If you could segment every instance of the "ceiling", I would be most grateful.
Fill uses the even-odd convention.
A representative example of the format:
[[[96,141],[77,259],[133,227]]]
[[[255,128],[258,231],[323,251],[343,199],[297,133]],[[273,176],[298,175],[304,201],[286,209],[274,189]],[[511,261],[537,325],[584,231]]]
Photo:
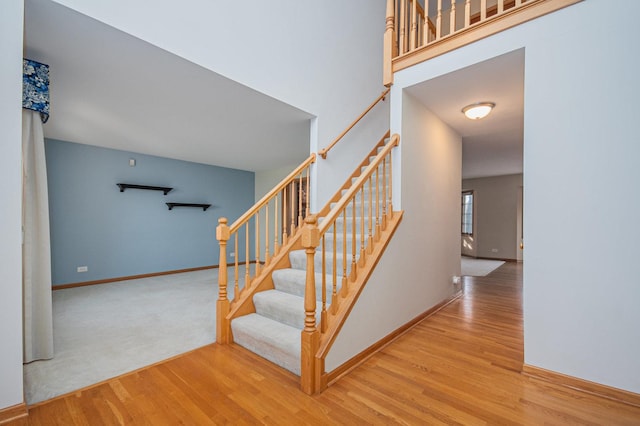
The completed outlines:
[[[25,57],[50,65],[51,117],[44,127],[45,137],[79,143],[201,163],[254,171],[268,170],[300,162],[309,155],[309,114],[265,95],[50,0],[26,0],[25,5]]]
[[[310,114],[274,99],[50,0],[25,0],[25,57],[51,65],[51,117],[44,127],[45,137],[145,154],[253,171],[269,170],[297,163],[308,156]],[[522,173],[523,129],[524,50],[518,50],[411,87],[407,90],[463,137],[463,178]],[[470,121],[461,113],[462,107],[480,101],[496,102],[495,110],[484,120]]]
[[[407,91],[415,97],[426,107],[463,137],[463,178],[472,178],[523,173],[524,89],[524,48],[430,80],[411,87]],[[470,104],[484,101],[496,103],[495,108],[489,116],[480,120],[469,120],[461,113],[462,108]]]

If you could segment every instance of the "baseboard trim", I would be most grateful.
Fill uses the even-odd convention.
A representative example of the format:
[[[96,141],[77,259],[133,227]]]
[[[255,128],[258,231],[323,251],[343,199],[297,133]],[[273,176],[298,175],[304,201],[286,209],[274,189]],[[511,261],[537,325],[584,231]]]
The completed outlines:
[[[463,295],[463,291],[459,291],[450,297],[446,299],[419,315],[383,338],[327,374],[326,372],[323,381],[328,387],[357,367],[363,363],[372,356],[397,339],[421,322],[445,307]]]
[[[545,381],[554,384],[580,391],[614,401],[636,407],[640,407],[640,394],[635,393],[582,379],[556,372],[525,364],[524,365],[521,373],[532,378]]]
[[[509,262],[518,262],[518,260],[517,259],[509,258],[494,258],[478,256],[470,256],[464,255],[464,257],[469,257],[473,259],[484,260],[491,260]]]
[[[27,407],[25,403],[20,404],[5,408],[0,410],[0,425],[8,423],[28,416],[28,411]]]
[[[166,271],[152,273],[135,275],[119,277],[97,280],[73,283],[52,286],[52,290],[58,290],[78,287],[101,284],[104,284],[129,280],[154,277],[159,276],[175,274],[210,269],[215,269],[219,268],[219,265],[210,265],[206,266]],[[228,263],[227,267],[235,266],[235,263]],[[251,261],[250,264],[255,264],[255,261]]]

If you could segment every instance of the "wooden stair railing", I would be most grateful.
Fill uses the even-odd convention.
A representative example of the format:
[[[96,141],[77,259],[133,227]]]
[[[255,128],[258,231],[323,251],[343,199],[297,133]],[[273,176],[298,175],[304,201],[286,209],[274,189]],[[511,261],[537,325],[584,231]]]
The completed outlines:
[[[321,149],[318,153],[323,159],[326,159],[328,152],[349,132],[359,121],[381,101],[384,101],[390,90],[387,88],[382,92],[380,96],[369,105],[353,122],[325,148]]]
[[[456,0],[424,0],[424,9],[417,0],[387,0],[386,20],[384,37],[383,70],[383,84],[388,87],[393,84],[393,73],[476,41],[512,27],[576,3],[583,0],[497,0],[493,6],[488,6],[487,0],[465,0],[463,6],[456,7]],[[435,5],[435,13],[429,16],[430,5]]]
[[[392,149],[399,144],[399,137],[396,133],[382,149],[319,224],[315,216],[306,217],[302,233],[302,246],[307,254],[305,297],[305,326],[302,332],[301,349],[301,382],[303,391],[310,394],[320,391],[326,384],[326,375],[324,371],[324,360],[334,341],[401,218],[402,212],[394,212],[392,202]],[[316,285],[321,285],[321,307],[320,326],[316,324]],[[341,236],[342,254],[341,271],[338,270],[337,245]],[[315,271],[314,260],[317,249],[321,254],[321,271]],[[315,272],[321,272],[322,283],[315,283]],[[331,301],[327,302],[327,285],[330,289]],[[331,282],[327,284],[327,273],[331,278]],[[328,262],[326,256],[332,256]],[[327,270],[330,263],[331,271]]]
[[[219,291],[216,307],[216,343],[232,343],[230,310],[242,300],[250,300],[251,293],[257,291],[258,278],[270,272],[274,265],[285,256],[290,246],[296,242],[295,237],[302,226],[304,218],[309,215],[309,205],[307,200],[310,184],[310,167],[316,160],[316,154],[309,157],[252,207],[230,226],[226,218],[220,218],[216,231],[216,237],[220,246],[218,283]],[[228,273],[229,265],[233,271],[233,282],[234,298],[231,302],[228,297]],[[227,250],[231,250],[232,263],[228,265]]]

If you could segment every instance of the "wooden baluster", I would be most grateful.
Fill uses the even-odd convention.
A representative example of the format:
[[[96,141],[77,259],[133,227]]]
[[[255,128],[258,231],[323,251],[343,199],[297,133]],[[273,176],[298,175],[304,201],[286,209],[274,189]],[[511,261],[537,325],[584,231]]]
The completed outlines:
[[[255,234],[256,238],[255,257],[256,255],[255,264],[255,277],[259,276],[260,270],[260,215],[258,210],[255,216]]]
[[[274,198],[274,244],[273,255],[274,257],[278,254],[279,250],[279,245],[278,236],[279,232],[278,223],[278,194],[276,194]]]
[[[361,188],[361,212],[360,216],[361,220],[360,233],[360,251],[359,266],[363,268],[365,261],[365,212],[364,208],[365,202],[365,195],[364,191],[365,185],[363,184]]]
[[[346,295],[348,291],[347,286],[347,233],[346,229],[347,219],[347,212],[345,207],[343,210],[343,224],[342,228],[343,236],[342,264],[343,273],[342,278],[342,282],[341,291],[343,296],[347,296]],[[335,269],[335,263],[334,266]]]
[[[429,14],[429,0],[425,0],[425,13],[423,31],[423,45],[426,45],[431,41],[429,36],[430,36],[431,31],[430,33],[429,22],[430,22],[428,14]]]
[[[238,298],[240,293],[239,284],[239,271],[238,248],[238,231],[233,235],[235,236],[234,257],[234,299]]]
[[[456,29],[456,2],[455,0],[451,0],[450,22],[450,26],[449,33],[450,35],[454,33]]]
[[[270,226],[269,221],[269,201],[268,201],[265,206],[265,266],[269,265],[270,259],[270,253],[269,246],[270,248],[269,230]]]
[[[379,217],[380,219],[380,209],[379,186],[379,167],[375,172],[375,177],[376,175],[375,182],[376,203],[376,207],[375,230],[375,240],[376,242],[380,240],[380,231],[381,233]]]
[[[497,13],[498,15],[502,13],[503,13],[504,9],[504,0],[498,0],[497,3]]]
[[[246,257],[245,262],[245,278],[244,289],[248,288],[250,284],[250,256],[249,233],[249,221],[247,221],[245,225],[245,245],[246,243],[245,252]]]
[[[436,28],[436,35],[435,39],[438,40],[441,38],[442,34],[442,0],[437,0],[437,7]]]
[[[322,265],[321,272],[322,270],[321,289],[321,299],[322,303],[321,314],[321,332],[324,333],[327,328],[327,320],[326,297],[326,241],[326,234],[322,236]],[[335,240],[335,234],[334,237]]]
[[[216,342],[220,344],[226,344],[231,343],[230,322],[227,318],[229,311],[230,304],[227,295],[227,258],[226,254],[227,246],[227,242],[230,236],[230,230],[227,224],[227,219],[223,217],[218,220],[219,224],[216,228],[216,237],[219,242],[219,264],[218,279],[219,293],[216,305]]]
[[[310,168],[311,167],[307,168],[306,179],[306,185],[305,202],[306,200],[305,207],[305,218],[309,215],[310,197]]]
[[[386,230],[387,222],[387,207],[386,203],[387,197],[387,187],[388,183],[387,178],[386,167],[387,157],[385,156],[382,163],[383,174],[382,179],[382,198],[383,202],[382,211],[382,222],[381,226],[382,230]]]
[[[373,186],[372,176],[369,176],[368,182],[369,184],[369,199],[368,222],[368,235],[367,250],[368,254],[371,254],[373,250],[372,228],[373,224],[373,191],[372,184]]]
[[[406,11],[407,9],[406,0],[401,0],[400,17],[400,23],[399,54],[401,55],[406,52]]]
[[[299,177],[298,186],[298,220],[297,222],[299,227],[302,226],[303,220],[302,202],[303,184],[303,173],[301,173]]]
[[[486,0],[481,0],[480,20],[480,22],[482,22],[486,20],[487,10],[487,5]]]
[[[471,18],[471,0],[466,0],[465,3],[465,28],[470,26]]]
[[[291,236],[295,234],[296,228],[295,222],[294,203],[294,195],[295,179],[291,182],[290,187],[290,205],[291,225],[289,235]]]
[[[392,155],[390,151],[389,156],[389,178],[388,193],[389,191],[388,200],[387,215],[390,220],[393,219],[393,215],[392,194],[393,183],[392,160]]]
[[[393,82],[392,59],[397,56],[396,30],[397,26],[397,15],[395,12],[395,0],[387,0],[386,19],[386,24],[384,38],[383,63],[383,85],[389,87]]]
[[[281,209],[283,217],[282,218],[282,242],[283,246],[287,244],[288,240],[288,237],[286,229],[287,223],[286,223],[287,197],[287,187],[285,186],[283,190],[283,194],[281,199],[282,205],[282,209]]]
[[[335,314],[338,306],[337,301],[337,236],[337,230],[336,223],[334,220],[333,225],[333,251],[332,258],[333,262],[332,275],[332,288],[331,309],[333,314]]]
[[[312,394],[318,391],[320,384],[316,379],[316,359],[315,355],[318,349],[319,337],[319,331],[316,326],[316,297],[315,282],[314,259],[316,248],[319,243],[319,231],[316,217],[312,215],[305,219],[305,224],[301,238],[302,246],[305,250],[306,254],[306,279],[304,303],[305,317],[304,328],[301,333],[301,386],[304,393]]]
[[[356,215],[357,210],[356,203],[356,198],[354,195],[353,199],[352,208],[352,228],[351,232],[352,242],[352,258],[350,276],[352,282],[355,281],[357,274],[356,256],[357,252],[356,245],[356,240],[357,242],[356,235],[357,228]]]
[[[417,33],[417,0],[411,0],[412,9],[411,10],[411,23],[410,38],[410,42],[409,51],[413,51],[416,47]]]
[[[522,0],[516,0],[515,3],[515,7],[518,7],[522,5]]]

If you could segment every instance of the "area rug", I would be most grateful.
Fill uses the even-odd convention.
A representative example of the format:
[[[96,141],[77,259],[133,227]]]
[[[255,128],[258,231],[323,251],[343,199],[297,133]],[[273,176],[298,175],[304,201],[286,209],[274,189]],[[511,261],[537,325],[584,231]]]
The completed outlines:
[[[462,256],[461,259],[461,275],[466,276],[485,276],[487,275],[505,263],[504,261],[490,260],[482,259],[478,259]]]

